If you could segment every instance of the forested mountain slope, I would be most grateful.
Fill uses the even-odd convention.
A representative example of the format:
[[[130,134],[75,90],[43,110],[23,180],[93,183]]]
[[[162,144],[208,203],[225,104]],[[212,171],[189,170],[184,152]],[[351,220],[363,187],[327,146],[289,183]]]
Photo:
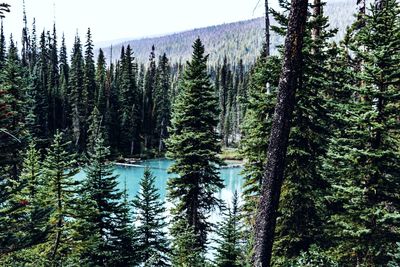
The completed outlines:
[[[107,59],[119,59],[120,56],[121,46],[130,44],[133,49],[135,57],[139,63],[147,63],[151,46],[155,45],[157,54],[161,54],[165,52],[172,62],[186,61],[191,56],[191,47],[194,41],[198,36],[202,39],[206,48],[206,52],[210,54],[210,64],[221,62],[226,54],[229,62],[236,62],[241,58],[245,64],[254,62],[262,46],[264,21],[263,17],[249,20],[196,29],[164,36],[127,41],[113,45],[112,50],[112,57],[110,57],[111,50],[110,46],[103,49]],[[339,2],[332,2],[327,4],[326,9],[326,15],[329,16],[331,27],[339,29],[338,33],[334,39],[336,41],[341,40],[347,27],[354,20],[355,6],[353,1],[345,1]],[[273,52],[276,52],[276,46],[282,43],[282,38],[272,33],[271,40]],[[275,25],[275,21],[271,18],[272,24]]]

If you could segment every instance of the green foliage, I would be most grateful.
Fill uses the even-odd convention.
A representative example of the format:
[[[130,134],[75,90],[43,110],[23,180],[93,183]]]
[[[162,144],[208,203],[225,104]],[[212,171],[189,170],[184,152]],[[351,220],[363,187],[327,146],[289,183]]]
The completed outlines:
[[[217,125],[217,99],[214,94],[207,72],[207,56],[204,56],[204,47],[198,38],[194,44],[192,61],[187,64],[178,98],[174,104],[169,138],[167,144],[168,151],[167,156],[175,160],[169,171],[178,175],[170,179],[168,184],[169,192],[169,197],[175,206],[172,211],[175,223],[183,220],[188,223],[188,227],[194,231],[197,239],[196,248],[204,250],[210,225],[207,219],[210,211],[220,204],[214,193],[223,187],[222,181],[218,174],[218,165],[223,164],[219,157],[220,147],[215,129]]]
[[[39,153],[34,143],[31,143],[25,157],[21,174],[18,180],[12,182],[6,191],[8,195],[6,206],[2,205],[2,210],[1,208],[2,218],[0,221],[1,228],[0,247],[0,254],[10,254],[3,258],[0,262],[2,264],[10,258],[14,257],[16,251],[44,242],[48,229],[47,225],[49,210],[45,205],[44,200],[44,193],[45,191],[41,168],[41,164],[39,160]]]
[[[165,152],[165,141],[168,137],[168,127],[170,126],[171,108],[171,95],[170,91],[171,85],[171,67],[168,59],[165,52],[159,59],[156,76],[155,109],[154,107],[155,112],[154,116],[155,124],[155,136],[158,140],[155,140],[155,146],[159,145],[158,146],[158,154]]]
[[[304,267],[302,266],[316,267],[323,266],[336,267],[340,266],[339,264],[328,256],[327,256],[325,252],[318,247],[314,245],[310,246],[309,250],[305,252],[301,252],[300,255],[295,258],[291,259],[283,259],[282,258],[283,262],[278,262],[276,263],[280,266],[295,267]]]
[[[164,203],[160,201],[160,196],[155,186],[155,178],[152,174],[149,168],[145,168],[144,175],[140,183],[140,191],[133,201],[133,205],[135,214],[135,222],[138,226],[135,230],[135,235],[138,251],[138,255],[140,255],[140,261],[146,266],[170,266],[167,255],[169,251],[168,242],[166,237],[165,228],[166,228]]]
[[[58,132],[54,137],[53,143],[47,150],[47,155],[43,163],[43,173],[45,184],[47,189],[45,201],[47,207],[51,209],[50,217],[48,223],[51,230],[45,243],[41,244],[39,250],[41,255],[47,259],[53,264],[61,264],[71,252],[74,246],[70,236],[72,233],[72,228],[74,216],[76,209],[76,191],[77,182],[74,178],[78,171],[76,159],[74,154],[70,154],[67,150],[69,143],[63,143],[63,134]]]
[[[366,266],[376,266],[387,265],[391,259],[389,255],[399,238],[399,195],[396,189],[399,184],[399,125],[397,117],[399,102],[398,94],[399,86],[399,69],[400,60],[399,56],[400,46],[399,36],[400,32],[400,6],[396,1],[389,0],[371,7],[370,13],[365,16],[365,25],[359,29],[352,29],[349,35],[349,55],[357,64],[349,66],[355,82],[346,86],[351,98],[343,103],[339,118],[345,127],[341,130],[337,129],[335,136],[332,140],[326,164],[326,173],[330,180],[335,181],[329,200],[334,208],[334,212],[331,218],[331,233],[336,241],[332,252],[342,263]]]
[[[121,251],[115,249],[121,245],[119,238],[123,238],[118,234],[123,233],[127,227],[126,216],[126,211],[121,202],[122,193],[117,188],[118,184],[117,177],[113,173],[114,166],[107,161],[110,154],[109,148],[105,146],[103,137],[101,132],[93,130],[91,133],[91,138],[94,142],[92,151],[88,151],[88,162],[85,168],[86,176],[83,187],[85,199],[81,216],[84,221],[83,223],[86,228],[87,233],[94,237],[87,252],[85,254],[88,262],[99,265],[110,265]],[[124,238],[129,238],[129,236],[125,236]],[[96,127],[100,128],[100,124]],[[124,263],[129,265],[129,262]]]
[[[72,116],[72,131],[73,141],[76,148],[79,152],[85,151],[84,150],[86,140],[84,139],[85,133],[84,134],[85,129],[84,125],[86,122],[84,121],[85,117],[85,111],[86,109],[84,104],[87,100],[87,93],[84,86],[84,62],[82,52],[82,47],[80,42],[80,38],[76,35],[72,55],[71,62],[71,66],[69,74],[69,102],[71,106]]]
[[[140,148],[139,134],[141,113],[140,115],[141,107],[141,95],[136,84],[136,66],[133,60],[134,60],[133,53],[129,45],[126,49],[121,51],[121,62],[119,62],[118,84],[120,93],[119,96],[119,115],[120,125],[119,150],[126,155],[132,155],[139,152]]]
[[[241,236],[242,236],[241,230],[240,213],[240,208],[238,202],[238,195],[236,191],[235,191],[232,202],[232,206],[228,208],[227,214],[224,216],[218,226],[217,234],[219,238],[215,241],[218,245],[216,251],[216,255],[215,260],[216,266],[223,267],[237,267],[242,266],[240,261],[242,258]]]
[[[396,249],[394,249],[394,252],[389,255],[393,258],[389,261],[388,266],[389,267],[395,267],[400,265],[400,244],[398,241],[396,244]]]
[[[205,266],[205,258],[204,253],[198,245],[198,236],[194,233],[193,227],[189,226],[188,221],[180,220],[175,222],[171,231],[173,233],[172,254],[171,260],[172,262],[172,266],[181,267],[201,267]]]

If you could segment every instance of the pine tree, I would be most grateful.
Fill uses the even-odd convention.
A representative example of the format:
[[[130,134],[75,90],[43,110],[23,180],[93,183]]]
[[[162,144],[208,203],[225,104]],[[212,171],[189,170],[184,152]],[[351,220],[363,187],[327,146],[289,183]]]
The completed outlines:
[[[172,232],[180,232],[174,238],[172,245],[172,254],[171,258],[172,266],[181,267],[189,267],[187,266],[196,267],[205,267],[205,259],[204,252],[197,246],[198,237],[195,233],[192,227],[190,227],[188,222],[183,219],[176,222],[173,226]]]
[[[19,170],[21,163],[21,157],[20,153],[23,145],[25,135],[24,130],[24,117],[23,108],[25,93],[25,85],[24,83],[22,69],[16,46],[11,38],[6,62],[3,71],[0,75],[1,86],[0,93],[0,107],[2,111],[0,118],[0,138],[2,141],[0,144],[0,174],[5,175],[7,180],[8,179],[18,180]]]
[[[114,243],[115,250],[118,251],[118,255],[114,255],[113,260],[112,266],[120,267],[131,266],[137,266],[140,260],[139,253],[138,245],[136,241],[135,234],[135,229],[132,223],[131,217],[130,204],[128,198],[128,192],[126,186],[126,180],[125,183],[125,187],[122,196],[122,201],[119,212],[116,216],[116,226],[114,230],[114,234],[117,238]]]
[[[84,90],[87,95],[87,101],[85,109],[85,118],[88,118],[90,114],[91,114],[96,103],[95,95],[96,93],[96,83],[95,78],[96,74],[95,70],[94,55],[93,49],[94,49],[90,27],[87,32],[87,38],[85,46],[84,67]]]
[[[386,266],[393,257],[391,254],[399,238],[399,194],[397,188],[399,184],[399,159],[398,142],[399,130],[398,113],[399,101],[398,97],[399,81],[399,59],[400,43],[399,39],[400,29],[400,4],[393,0],[376,2],[371,8],[370,13],[364,16],[364,25],[360,28],[353,28],[350,37],[349,56],[357,61],[361,61],[361,68],[350,66],[355,83],[346,85],[345,89],[351,94],[351,98],[342,103],[342,110],[338,117],[344,127],[336,131],[331,143],[326,164],[326,175],[335,182],[329,199],[335,208],[331,220],[332,229],[330,233],[336,242],[333,251],[341,264],[346,264],[368,266]]]
[[[158,151],[159,155],[165,151],[165,141],[168,137],[168,129],[170,120],[171,112],[171,99],[170,90],[171,84],[170,77],[171,73],[169,62],[167,57],[165,53],[160,57],[157,69],[157,75],[156,79],[157,83],[155,95],[155,119],[155,136],[157,137]]]
[[[38,58],[38,62],[35,67],[34,71],[33,84],[32,86],[36,96],[36,108],[35,112],[38,128],[39,126],[38,135],[38,141],[40,147],[40,142],[47,143],[48,139],[50,138],[49,133],[49,128],[48,115],[49,103],[47,86],[48,84],[48,77],[49,53],[48,48],[46,44],[46,39],[44,31],[43,31],[40,37],[39,52]]]
[[[69,100],[70,91],[69,84],[69,77],[70,67],[68,63],[68,57],[64,34],[62,37],[62,41],[61,45],[59,59],[60,57],[60,82],[59,80],[60,89],[61,107],[60,105],[61,119],[61,128],[64,129],[71,127],[72,122],[71,121],[70,115],[72,111]]]
[[[167,254],[169,252],[168,243],[164,229],[166,225],[164,213],[165,213],[164,203],[160,200],[160,196],[155,186],[155,178],[152,174],[149,168],[145,168],[144,175],[140,183],[140,191],[133,201],[133,205],[136,216],[135,221],[138,226],[135,231],[135,235],[138,247],[138,253],[140,256],[140,261],[146,266],[170,266]]]
[[[223,217],[223,221],[220,222],[217,232],[219,238],[216,242],[218,245],[216,251],[216,257],[215,262],[218,267],[237,267],[242,266],[240,260],[242,256],[241,246],[240,241],[241,237],[240,216],[240,211],[238,201],[238,195],[236,191],[233,197],[232,206],[228,208],[227,214]]]
[[[59,83],[60,79],[59,75],[59,68],[58,51],[57,42],[56,27],[54,23],[52,35],[50,32],[47,32],[47,43],[49,55],[48,68],[48,82],[47,87],[49,103],[48,118],[49,126],[49,130],[50,134],[54,134],[57,129],[61,128],[60,121],[61,123],[61,109],[60,111],[61,103],[60,87]]]
[[[150,150],[152,147],[152,142],[154,127],[154,98],[156,83],[156,71],[155,52],[155,48],[153,44],[149,59],[149,64],[144,80],[143,108],[144,114],[143,121],[143,125],[144,145],[146,150]]]
[[[326,223],[326,214],[325,199],[328,183],[322,176],[322,159],[326,156],[327,144],[326,140],[330,137],[330,127],[331,119],[329,115],[330,101],[328,97],[333,84],[330,80],[330,71],[327,64],[330,56],[330,49],[327,42],[334,34],[334,30],[328,30],[328,19],[323,16],[322,9],[324,3],[319,2],[313,6],[318,12],[309,19],[304,37],[303,56],[303,69],[298,87],[297,102],[293,115],[292,128],[289,138],[289,144],[285,174],[285,180],[282,188],[274,250],[274,260],[277,264],[300,255],[302,251],[307,251],[312,245],[323,246],[329,241],[320,236],[320,231]]]
[[[41,248],[43,254],[52,264],[57,265],[61,264],[71,252],[73,245],[71,238],[72,232],[72,227],[74,220],[76,198],[77,182],[74,177],[78,172],[76,159],[74,155],[67,152],[68,142],[63,143],[63,134],[58,132],[54,137],[53,143],[47,150],[47,155],[43,164],[43,174],[47,189],[47,204],[52,211],[50,215],[49,226],[52,229],[46,241]]]
[[[210,211],[219,205],[220,201],[213,194],[223,187],[222,181],[218,174],[218,165],[223,164],[217,155],[220,151],[220,147],[215,129],[218,122],[217,100],[207,74],[206,62],[208,57],[204,55],[204,46],[199,38],[194,42],[192,60],[187,64],[179,95],[173,107],[172,124],[170,131],[171,135],[167,142],[168,156],[176,161],[170,168],[170,173],[175,173],[179,176],[169,179],[169,197],[175,206],[172,211],[175,223],[184,222],[188,223],[187,229],[193,229],[196,238],[195,247],[188,249],[204,251],[210,226],[207,220]],[[180,233],[174,232],[175,236]]]
[[[39,153],[34,143],[31,143],[24,159],[23,168],[19,179],[7,184],[9,185],[3,188],[1,196],[7,195],[6,201],[0,202],[0,212],[1,216],[0,225],[1,232],[0,239],[0,254],[7,255],[0,260],[0,264],[6,264],[7,260],[12,259],[15,252],[31,247],[44,241],[48,231],[47,224],[49,210],[45,205],[43,198],[43,178],[41,174],[41,164],[39,160]],[[14,259],[14,264],[18,263]],[[2,182],[1,185],[7,185]],[[5,198],[0,198],[1,201]]]
[[[240,150],[246,161],[244,166],[243,177],[244,181],[243,190],[243,197],[244,203],[242,208],[245,226],[245,235],[247,240],[247,254],[251,254],[253,243],[253,229],[255,221],[256,207],[259,199],[263,169],[263,165],[267,156],[266,152],[268,148],[268,137],[270,133],[271,126],[271,122],[276,102],[276,94],[278,83],[281,62],[279,58],[271,56],[267,59],[263,57],[259,58],[251,71],[247,88],[248,97],[244,98],[246,111],[242,127],[243,136],[240,145]],[[268,88],[264,85],[269,84]],[[248,257],[247,262],[251,261]]]
[[[69,96],[69,100],[72,110],[72,125],[73,141],[75,146],[79,152],[84,152],[85,140],[84,138],[86,134],[82,133],[85,129],[84,124],[85,105],[87,97],[87,93],[85,93],[84,82],[84,63],[82,53],[82,48],[79,37],[76,35],[72,54],[71,65],[69,76],[69,90],[70,94]]]
[[[122,211],[120,202],[122,194],[118,188],[117,176],[113,174],[113,165],[107,161],[110,154],[109,148],[105,146],[103,137],[101,132],[97,131],[90,131],[91,135],[88,140],[94,140],[94,144],[93,151],[88,150],[88,162],[85,169],[86,173],[86,179],[84,183],[84,190],[90,200],[89,204],[95,211],[88,209],[88,214],[84,215],[85,219],[94,235],[96,235],[100,238],[88,253],[89,262],[102,266],[106,266],[111,264],[117,255],[113,255],[113,252],[119,253],[115,249],[119,242],[119,237],[115,235],[116,231],[118,214]],[[99,124],[96,128],[102,127]]]
[[[103,50],[101,49],[100,48],[99,53],[97,60],[96,75],[96,90],[94,98],[95,98],[95,104],[100,112],[100,114],[104,115],[106,114],[107,102],[108,98],[107,94],[110,94],[106,90],[107,75],[106,62]]]
[[[103,118],[96,106],[89,118],[89,122],[90,122],[88,130],[88,142],[86,146],[86,148],[88,153],[93,153],[95,148],[96,143],[99,136],[104,136],[104,131],[105,131],[103,126]]]
[[[4,20],[1,20],[0,37],[0,71],[2,71],[5,64],[6,58],[6,42],[4,34],[3,21]]]
[[[46,205],[44,195],[44,182],[42,174],[41,165],[39,152],[36,148],[35,144],[31,142],[24,158],[23,167],[19,179],[11,184],[10,197],[6,218],[8,219],[8,226],[4,233],[8,232],[7,243],[2,243],[1,248],[10,249],[9,253],[29,248],[40,243],[44,242],[49,230],[47,226],[50,210]],[[7,256],[13,259],[14,252]]]
[[[119,151],[126,155],[132,155],[139,152],[140,148],[139,132],[140,126],[141,95],[138,91],[136,84],[136,64],[132,61],[134,60],[133,53],[129,45],[128,44],[126,51],[122,50],[119,74],[119,91],[120,89],[119,98],[120,108],[119,112],[120,130]]]

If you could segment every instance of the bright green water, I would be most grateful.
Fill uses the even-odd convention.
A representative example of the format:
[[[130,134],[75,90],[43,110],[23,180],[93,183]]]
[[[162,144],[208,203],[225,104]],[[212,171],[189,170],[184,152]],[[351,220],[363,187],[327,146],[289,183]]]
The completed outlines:
[[[167,192],[167,180],[174,174],[168,174],[167,171],[173,161],[165,159],[156,159],[154,160],[149,160],[141,162],[134,166],[124,167],[126,166],[116,166],[115,173],[119,175],[119,185],[120,189],[123,189],[125,180],[129,196],[131,199],[136,195],[139,189],[139,183],[143,175],[145,167],[149,166],[153,174],[156,178],[156,186],[159,190],[160,195],[162,199],[165,199]],[[227,168],[220,168],[220,175],[224,182],[225,187],[218,194],[221,199],[229,203],[232,199],[233,193],[236,189],[240,193],[242,188],[243,180],[240,174],[242,167],[229,167],[229,163]],[[84,175],[84,171],[77,175],[81,179]]]

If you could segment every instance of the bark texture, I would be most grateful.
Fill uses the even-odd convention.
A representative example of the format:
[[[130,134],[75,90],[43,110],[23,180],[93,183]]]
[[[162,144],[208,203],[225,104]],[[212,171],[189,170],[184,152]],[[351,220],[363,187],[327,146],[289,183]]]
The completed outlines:
[[[265,52],[265,56],[268,57],[270,56],[270,28],[269,11],[269,7],[268,0],[265,0]]]
[[[285,49],[284,60],[279,83],[279,90],[274,115],[267,156],[268,158],[265,168],[262,183],[261,195],[257,213],[255,229],[255,241],[253,259],[253,266],[258,267],[270,267],[272,250],[276,221],[276,217],[283,180],[285,161],[291,124],[292,115],[295,104],[295,93],[299,76],[301,72],[303,38],[307,16],[308,0],[292,0],[292,5],[289,17],[288,30],[285,42]]]

